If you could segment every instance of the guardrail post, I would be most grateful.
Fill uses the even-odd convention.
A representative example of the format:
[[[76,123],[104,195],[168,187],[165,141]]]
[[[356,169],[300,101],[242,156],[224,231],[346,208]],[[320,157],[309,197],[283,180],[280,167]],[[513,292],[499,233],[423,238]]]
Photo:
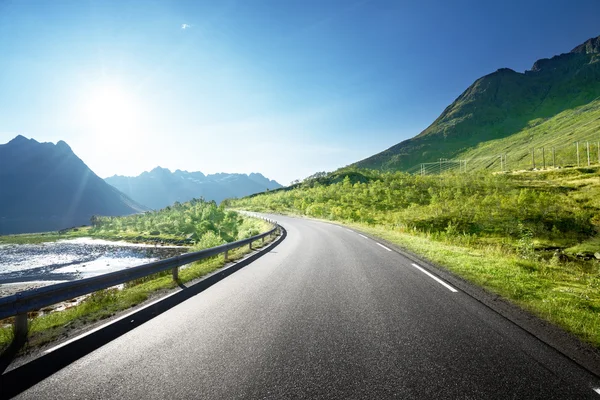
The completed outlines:
[[[14,318],[13,330],[14,336],[14,341],[17,343],[21,343],[25,342],[27,337],[28,331],[28,324],[27,313],[23,313],[21,314],[17,314]]]
[[[224,255],[224,262],[227,263],[228,261],[228,250],[225,250]]]
[[[265,237],[264,236],[260,239],[262,239],[262,243],[264,246],[265,241]]]
[[[253,250],[252,246],[252,242],[250,242],[249,245],[249,250]]]
[[[179,279],[179,267],[176,267],[172,269],[172,276],[174,281],[178,281]]]

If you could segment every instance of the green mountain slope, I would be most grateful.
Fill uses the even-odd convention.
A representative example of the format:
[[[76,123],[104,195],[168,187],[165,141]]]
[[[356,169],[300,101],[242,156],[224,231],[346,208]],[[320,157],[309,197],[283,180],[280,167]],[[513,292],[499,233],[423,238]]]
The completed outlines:
[[[600,159],[598,146],[600,142],[600,98],[585,105],[564,111],[548,119],[539,119],[531,121],[528,126],[508,137],[484,142],[471,149],[460,154],[457,157],[468,161],[468,169],[490,168],[495,169],[502,168],[499,155],[506,155],[506,163],[505,170],[514,170],[525,169],[555,166],[587,166],[587,146],[589,142],[589,154],[591,163],[599,163]],[[579,142],[579,164],[577,156],[577,142]]]
[[[587,110],[581,107],[589,104],[600,98],[600,36],[589,40],[565,54],[536,61],[531,70],[521,73],[505,68],[478,79],[464,92],[426,129],[415,137],[404,141],[380,153],[353,164],[360,167],[388,170],[408,170],[421,163],[437,161],[441,158],[458,158],[484,142],[506,138],[530,128],[567,110]]]

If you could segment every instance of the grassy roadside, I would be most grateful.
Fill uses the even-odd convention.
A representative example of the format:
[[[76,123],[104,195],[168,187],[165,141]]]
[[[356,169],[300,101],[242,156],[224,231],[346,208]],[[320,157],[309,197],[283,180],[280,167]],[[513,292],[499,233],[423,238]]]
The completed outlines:
[[[509,300],[541,318],[551,322],[574,334],[584,341],[600,349],[600,276],[598,263],[591,261],[587,263],[561,263],[557,261],[527,260],[517,255],[508,253],[501,246],[469,247],[432,240],[431,238],[414,235],[379,226],[371,226],[354,223],[345,224],[386,240],[439,265],[474,284],[480,286]]]
[[[582,340],[600,349],[600,166],[584,168],[571,168],[536,171],[518,171],[501,174],[483,173],[424,176],[353,169],[343,170],[306,181],[289,188],[230,201],[228,205],[233,208],[305,216],[347,225],[384,239],[426,259],[487,290],[576,335]]]
[[[170,270],[165,272],[127,283],[123,289],[112,288],[93,293],[79,304],[59,312],[54,312],[40,316],[36,316],[37,313],[30,313],[30,326],[28,342],[21,352],[26,353],[34,349],[66,335],[71,331],[75,331],[88,324],[114,316],[119,312],[124,311],[178,287],[179,283],[187,283],[193,281],[219,269],[225,265],[224,257],[220,255],[212,258],[196,262],[180,270],[178,283],[173,281]],[[0,351],[4,350],[10,343],[13,337],[12,327],[8,326],[0,328]],[[249,247],[245,246],[228,253],[228,260],[234,261],[242,258],[250,252]],[[264,244],[261,239],[252,243],[253,249],[258,249],[269,244],[273,240],[266,236]],[[0,322],[0,326],[12,322],[12,317]]]

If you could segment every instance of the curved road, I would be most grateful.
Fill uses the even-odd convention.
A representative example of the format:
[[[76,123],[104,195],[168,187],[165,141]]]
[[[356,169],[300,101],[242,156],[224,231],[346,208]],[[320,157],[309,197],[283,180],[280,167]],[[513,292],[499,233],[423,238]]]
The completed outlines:
[[[404,399],[600,399],[598,379],[470,297],[414,266],[412,261],[372,240],[342,227],[314,221],[275,216],[289,233],[281,244],[258,260],[199,294],[92,352],[22,393],[20,399],[147,399],[282,399],[286,398],[359,399],[399,398]]]

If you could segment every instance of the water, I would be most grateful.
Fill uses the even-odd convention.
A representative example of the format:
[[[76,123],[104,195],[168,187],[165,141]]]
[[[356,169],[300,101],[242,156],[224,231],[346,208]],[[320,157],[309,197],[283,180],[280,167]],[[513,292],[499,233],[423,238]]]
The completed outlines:
[[[90,277],[171,257],[187,252],[189,248],[173,246],[159,246],[135,244],[123,242],[116,242],[87,238],[78,238],[47,243],[18,245],[6,244],[0,244],[0,297],[18,291],[60,282]]]

